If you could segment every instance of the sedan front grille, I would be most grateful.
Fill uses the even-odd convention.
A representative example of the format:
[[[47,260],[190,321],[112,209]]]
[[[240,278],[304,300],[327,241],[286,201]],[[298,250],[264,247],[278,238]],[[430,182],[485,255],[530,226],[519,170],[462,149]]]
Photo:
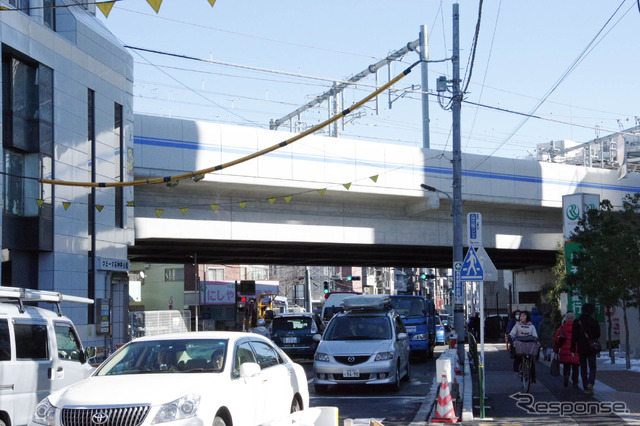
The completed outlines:
[[[334,357],[337,362],[348,365],[354,365],[363,363],[370,359],[370,355],[365,355],[367,356],[336,356]]]
[[[61,420],[62,426],[138,426],[143,423],[150,409],[149,405],[143,406],[110,407],[100,408],[63,408],[61,415]]]

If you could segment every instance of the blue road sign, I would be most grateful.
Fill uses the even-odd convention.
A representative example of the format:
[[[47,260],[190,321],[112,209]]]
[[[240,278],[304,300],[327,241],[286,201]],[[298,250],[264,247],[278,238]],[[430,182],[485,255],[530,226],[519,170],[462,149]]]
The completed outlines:
[[[462,266],[461,277],[461,281],[484,281],[484,273],[482,265],[478,258],[473,246],[470,246],[468,251],[466,255]]]

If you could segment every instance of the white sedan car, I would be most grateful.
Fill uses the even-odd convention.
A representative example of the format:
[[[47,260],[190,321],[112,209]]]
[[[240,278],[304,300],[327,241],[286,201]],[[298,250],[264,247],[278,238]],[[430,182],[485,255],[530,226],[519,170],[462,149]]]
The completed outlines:
[[[40,402],[29,425],[62,426],[140,426],[172,423],[166,426],[195,426],[258,425],[286,417],[289,413],[308,408],[309,398],[307,379],[303,367],[294,363],[280,349],[267,339],[257,334],[237,332],[196,332],[165,335],[139,338],[123,346],[99,367],[89,378],[54,393]]]

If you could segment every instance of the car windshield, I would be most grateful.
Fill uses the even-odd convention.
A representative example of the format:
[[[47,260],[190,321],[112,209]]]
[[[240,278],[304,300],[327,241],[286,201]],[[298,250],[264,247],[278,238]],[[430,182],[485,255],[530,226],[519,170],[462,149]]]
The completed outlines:
[[[133,342],[125,346],[99,367],[96,373],[97,376],[161,373],[217,372],[224,370],[227,340],[219,339],[185,339],[183,340],[166,340]]]
[[[389,319],[385,316],[340,316],[332,319],[323,339],[328,340],[387,340],[392,338],[392,333]]]
[[[393,307],[398,313],[401,317],[406,318],[411,318],[424,317],[426,314],[426,308],[424,300],[419,298],[413,297],[401,297],[395,296],[390,299]]]
[[[272,325],[272,332],[291,331],[308,330],[312,328],[312,318],[308,317],[304,317],[277,317],[273,320]]]

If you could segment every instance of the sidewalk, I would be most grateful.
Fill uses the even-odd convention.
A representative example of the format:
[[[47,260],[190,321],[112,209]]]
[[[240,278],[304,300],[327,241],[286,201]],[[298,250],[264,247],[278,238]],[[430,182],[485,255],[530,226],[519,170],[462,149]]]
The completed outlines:
[[[588,396],[581,389],[574,389],[570,384],[568,388],[564,388],[562,377],[551,376],[549,368],[550,362],[541,360],[536,363],[537,384],[532,384],[529,392],[525,394],[513,368],[513,363],[503,344],[485,343],[485,415],[482,419],[479,409],[479,387],[475,376],[473,386],[474,412],[473,424],[484,424],[491,420],[503,423],[554,424],[567,422],[581,424],[640,424],[640,373],[626,370],[623,365],[607,365],[608,358],[599,360],[594,396]]]

